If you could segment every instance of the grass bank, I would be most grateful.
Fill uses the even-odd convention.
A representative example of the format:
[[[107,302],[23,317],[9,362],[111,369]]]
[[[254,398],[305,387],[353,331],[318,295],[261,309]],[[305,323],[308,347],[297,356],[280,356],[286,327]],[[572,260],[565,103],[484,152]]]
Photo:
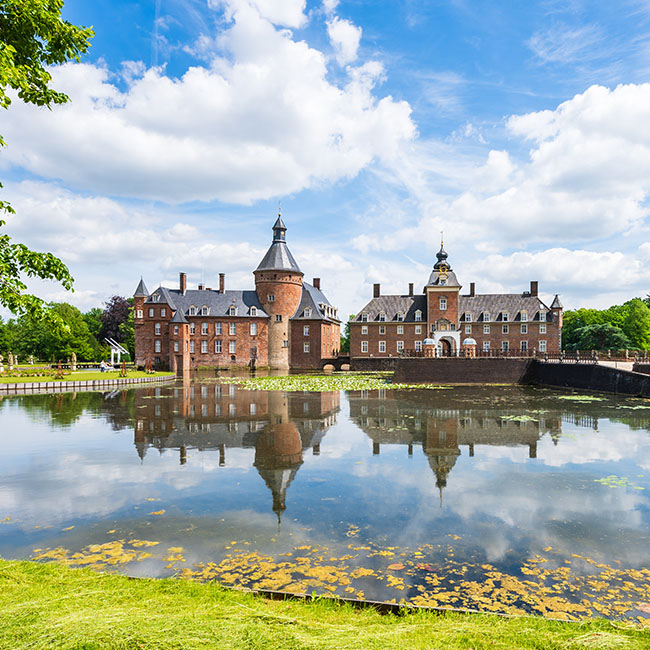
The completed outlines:
[[[538,618],[499,618],[490,615],[436,614],[422,611],[405,616],[380,615],[371,609],[358,610],[323,599],[306,602],[269,600],[209,584],[172,579],[158,580],[146,579],[140,580],[54,565],[0,560],[0,647],[15,650],[61,649],[66,650],[151,650],[217,648],[221,650],[251,648],[260,650],[329,649],[335,650],[407,648],[411,650],[531,650],[618,649],[634,650],[650,648],[650,631],[631,625],[619,625],[600,620],[577,623],[564,623]]]
[[[80,371],[69,374],[65,374],[62,379],[57,379],[53,375],[15,376],[0,375],[0,383],[27,383],[56,382],[85,381],[122,379],[118,370],[103,372],[99,371]],[[143,371],[127,370],[126,378],[142,378],[156,376],[165,376],[174,377],[174,373],[166,372],[147,373]]]

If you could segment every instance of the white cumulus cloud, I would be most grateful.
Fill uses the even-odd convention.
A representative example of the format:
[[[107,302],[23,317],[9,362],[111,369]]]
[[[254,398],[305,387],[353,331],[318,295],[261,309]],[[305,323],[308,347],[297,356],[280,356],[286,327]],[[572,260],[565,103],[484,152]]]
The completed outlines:
[[[342,19],[338,17],[333,17],[327,24],[328,33],[332,47],[334,48],[337,61],[341,66],[352,62],[356,59],[362,33],[362,29],[346,19]]]

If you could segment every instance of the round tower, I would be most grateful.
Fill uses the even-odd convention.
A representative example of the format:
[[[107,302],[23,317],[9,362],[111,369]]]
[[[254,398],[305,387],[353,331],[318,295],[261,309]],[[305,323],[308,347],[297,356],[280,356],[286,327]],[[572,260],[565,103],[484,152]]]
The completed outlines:
[[[290,369],[290,319],[297,311],[302,295],[303,275],[286,244],[286,228],[279,214],[273,228],[273,240],[271,246],[257,268],[254,272],[257,295],[264,310],[269,316],[268,338],[268,359],[270,367],[276,369]]]

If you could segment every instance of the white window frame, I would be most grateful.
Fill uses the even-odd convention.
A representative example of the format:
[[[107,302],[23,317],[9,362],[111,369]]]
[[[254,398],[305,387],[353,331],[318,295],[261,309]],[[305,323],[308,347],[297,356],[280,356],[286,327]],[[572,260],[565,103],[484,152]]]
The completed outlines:
[[[190,334],[193,335],[195,334],[196,328],[196,324],[193,322],[191,322],[190,325]]]
[[[465,321],[467,322],[471,322],[472,320],[472,316],[471,312],[466,312],[465,315]]]
[[[220,322],[216,322],[215,325],[215,335],[222,335],[222,323]]]
[[[421,334],[422,332],[422,326],[420,325],[416,325],[415,328],[415,334]]]
[[[384,334],[386,333],[386,329],[385,325],[380,325],[379,328],[379,334],[383,335]]]
[[[236,341],[232,340],[230,341],[229,342],[229,354],[236,354]]]
[[[361,352],[364,353],[368,353],[368,342],[369,341],[365,340],[361,342]]]
[[[267,298],[268,302],[274,302],[275,300],[275,295],[273,294],[268,294]]]
[[[229,325],[229,335],[232,336],[236,335],[236,323],[232,322],[230,322]]]
[[[190,343],[190,350],[189,350],[191,354],[194,354],[195,350],[195,344],[194,340],[191,340]]]
[[[155,335],[159,336],[160,334],[161,336],[161,324],[156,322],[154,327],[155,329]]]
[[[542,352],[546,352],[547,350],[547,341],[545,340],[540,340],[539,343],[539,351]]]
[[[488,352],[490,349],[490,341],[484,341],[483,344],[483,350],[484,352]]]
[[[193,305],[189,307],[188,313],[191,317],[192,316],[196,315],[197,310],[196,306]]]
[[[490,312],[483,312],[483,321],[485,322],[489,322],[490,320]]]
[[[544,323],[540,323],[539,328],[540,335],[541,334],[545,334],[546,332],[546,324]]]
[[[527,334],[528,332],[527,323],[523,323],[522,325],[521,323],[520,329],[522,334]]]
[[[209,315],[209,307],[204,305],[201,309],[201,314],[202,316],[206,316]]]
[[[310,343],[308,342],[304,342],[303,345],[303,352],[305,353],[309,353],[310,351]]]
[[[179,352],[179,343],[178,341],[174,341],[173,346],[174,352]]]
[[[215,340],[215,353],[217,354],[221,354],[222,352],[222,341],[220,340]]]
[[[209,331],[209,323],[207,322],[202,322],[201,329],[202,336],[203,335],[208,335]]]
[[[528,318],[527,317],[527,312],[528,311],[524,310],[522,312],[521,310],[520,318],[521,322],[527,322]]]
[[[381,311],[378,318],[379,322],[386,322],[386,313]]]
[[[522,352],[524,352],[528,351],[528,341],[526,340],[522,340],[520,343],[520,348]]]
[[[440,298],[439,305],[440,303],[440,310],[442,311],[446,311],[447,309],[447,298],[446,298],[442,297],[444,298]]]
[[[366,313],[362,313],[361,316],[361,322],[368,322],[368,314]]]
[[[251,337],[252,336],[256,336],[257,334],[257,323],[253,322],[254,323],[250,323],[250,329],[249,329]]]
[[[379,341],[378,344],[378,350],[380,354],[383,353],[385,354],[386,352],[386,341]]]
[[[405,314],[402,312],[398,312],[397,316],[397,320],[400,321],[404,321],[405,319]]]
[[[237,314],[237,309],[235,306],[231,305],[228,310],[228,315],[231,316],[236,316]]]
[[[143,310],[139,310],[141,309],[137,310],[136,311],[136,317],[140,319],[143,318]]]
[[[161,317],[166,317],[166,308],[161,308]]]
[[[201,343],[201,353],[203,354],[207,354],[208,352],[208,341],[206,340],[202,340]]]
[[[421,351],[422,347],[422,341],[420,340],[416,340],[415,343],[415,350],[417,351]]]
[[[157,339],[156,339],[154,343],[154,350],[156,353],[160,353],[161,351],[161,341]]]
[[[399,335],[403,335],[404,331],[404,326],[402,325],[398,325],[397,328],[397,334]]]
[[[501,342],[501,349],[504,353],[505,352],[509,351],[509,341],[505,340]]]
[[[396,346],[397,352],[402,352],[404,349],[404,342],[403,340],[399,340],[396,342]]]
[[[509,312],[505,311],[503,311],[501,315],[502,315],[502,322],[508,322],[509,320]]]
[[[507,324],[503,324],[502,327],[502,333],[504,334],[508,334],[509,332],[509,325]]]
[[[303,335],[305,336],[309,336],[309,325],[304,325],[303,328]]]
[[[483,327],[483,333],[485,334],[489,334],[490,332],[490,325],[488,324],[484,324]]]
[[[420,310],[416,310],[415,315],[415,322],[422,321],[422,311]]]
[[[361,334],[363,335],[367,335],[368,333],[368,326],[366,325],[362,325],[361,330]]]
[[[149,308],[148,314],[149,312],[149,317],[152,318],[154,317],[154,310],[153,308]]]
[[[469,324],[467,325],[465,325],[465,334],[471,334],[472,328],[473,327]]]

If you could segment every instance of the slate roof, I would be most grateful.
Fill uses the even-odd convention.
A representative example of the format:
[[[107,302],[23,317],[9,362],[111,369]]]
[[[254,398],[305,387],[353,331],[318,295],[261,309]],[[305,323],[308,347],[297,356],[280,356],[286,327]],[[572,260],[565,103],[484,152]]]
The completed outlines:
[[[145,298],[149,296],[149,293],[144,282],[142,278],[141,279],[135,291],[134,296],[135,297],[145,297]]]
[[[426,286],[440,286],[457,287],[461,286],[458,281],[455,273],[450,268],[447,272],[445,276],[438,270],[434,268],[430,275],[429,279]],[[440,285],[441,278],[445,278],[445,285]]]
[[[470,313],[474,322],[483,322],[483,313],[488,312],[490,316],[490,322],[500,322],[502,318],[502,312],[508,312],[508,322],[517,322],[521,320],[521,312],[526,310],[528,322],[539,321],[541,311],[547,312],[540,319],[548,322],[552,321],[552,315],[548,308],[538,297],[527,294],[482,294],[474,297],[459,295],[459,320],[465,323],[465,313]],[[427,309],[426,296],[422,294],[413,296],[399,295],[386,295],[374,298],[356,315],[354,322],[362,322],[362,314],[368,314],[368,322],[379,321],[379,316],[382,311],[386,314],[386,322],[399,322],[396,315],[400,312],[405,314],[404,322],[415,322],[415,310],[421,310],[423,321],[427,319]]]
[[[171,290],[164,287],[158,287],[145,302],[149,304],[168,304],[171,309],[180,311],[184,316],[188,316],[190,307],[193,306],[197,308],[197,316],[199,316],[202,307],[206,305],[209,309],[208,316],[227,316],[230,306],[236,306],[238,316],[252,316],[250,312],[251,307],[256,307],[257,311],[256,318],[267,318],[268,314],[263,310],[255,290],[228,290],[223,294],[216,290],[186,290],[185,295],[178,290]]]
[[[278,270],[289,270],[296,273],[302,273],[286,244],[285,237],[286,226],[279,215],[273,227],[274,238],[271,245],[264,257],[255,271]]]
[[[527,311],[527,321],[532,322],[541,320],[552,321],[552,315],[545,304],[539,298],[528,293],[521,294],[484,294],[473,296],[459,295],[459,321],[464,322],[466,312],[471,314],[472,322],[482,322],[484,312],[490,313],[490,322],[502,322],[502,312],[508,312],[508,322],[517,322],[521,320],[521,311]],[[540,309],[546,312],[545,317],[540,317]]]
[[[291,320],[326,320],[330,322],[341,322],[336,317],[328,315],[320,306],[321,304],[326,305],[331,307],[331,304],[323,293],[307,282],[303,282],[303,289],[300,303]],[[312,312],[311,316],[306,316],[304,310],[311,307]]]
[[[400,311],[405,314],[404,322],[415,322],[415,312],[419,309],[422,313],[422,319],[426,322],[426,295],[420,295],[410,296],[406,295],[387,295],[374,298],[356,315],[354,322],[361,322],[361,314],[368,314],[368,322],[379,321],[379,314],[382,312],[386,313],[386,322],[397,321],[397,315]]]
[[[563,305],[559,298],[559,294],[556,294],[554,299],[551,305],[551,309],[563,309]]]

